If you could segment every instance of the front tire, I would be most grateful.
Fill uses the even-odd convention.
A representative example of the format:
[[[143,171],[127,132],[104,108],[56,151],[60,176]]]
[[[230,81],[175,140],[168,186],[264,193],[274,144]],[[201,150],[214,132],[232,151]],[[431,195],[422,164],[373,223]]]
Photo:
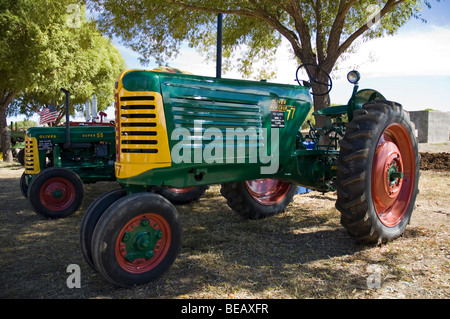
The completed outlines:
[[[82,203],[84,196],[84,188],[83,183],[79,176],[73,172],[67,169],[54,167],[56,168],[48,168],[42,171],[34,177],[28,187],[27,197],[34,211],[43,217],[51,219],[62,218],[72,215],[78,210]]]
[[[26,149],[22,148],[17,155],[18,162],[23,166],[25,166],[25,150]]]
[[[381,244],[401,236],[410,220],[418,191],[419,169],[419,159],[418,148],[413,126],[408,116],[397,103],[385,101],[373,101],[365,104],[362,109],[355,111],[353,120],[347,125],[347,131],[345,136],[340,142],[340,154],[337,164],[337,178],[336,182],[337,196],[336,207],[341,213],[341,223],[348,232],[362,242]]]
[[[27,198],[28,186],[27,180],[28,180],[26,175],[24,171],[23,174],[21,176],[19,184],[22,195],[26,198]]]
[[[91,247],[94,230],[99,220],[103,214],[112,204],[126,195],[125,189],[119,188],[106,193],[97,198],[96,200],[91,203],[83,217],[80,227],[80,245],[83,256],[86,261],[92,269],[96,270],[92,256],[92,251]]]
[[[99,220],[95,228],[92,239],[92,255],[96,270],[107,280],[116,286],[128,287],[145,284],[156,279],[169,269],[178,255],[181,245],[182,228],[177,211],[171,203],[160,195],[152,193],[138,193],[122,197],[106,210]]]

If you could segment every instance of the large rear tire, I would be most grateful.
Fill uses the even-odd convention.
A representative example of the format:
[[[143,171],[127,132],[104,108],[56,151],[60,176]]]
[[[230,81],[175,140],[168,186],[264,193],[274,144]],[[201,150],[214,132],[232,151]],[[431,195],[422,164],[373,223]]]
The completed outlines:
[[[133,194],[123,197],[110,206],[100,218],[95,228],[92,238],[92,256],[96,270],[107,280],[116,286],[128,287],[145,284],[156,279],[169,269],[178,255],[181,245],[182,228],[176,208],[166,199],[159,194],[145,192]]]
[[[167,199],[175,205],[182,205],[197,201],[201,198],[209,187],[208,185],[203,185],[199,186],[192,186],[183,188],[163,187],[155,187],[150,190],[161,195]]]
[[[354,112],[354,117],[347,127],[346,135],[340,142],[340,153],[337,163],[337,178],[336,182],[337,196],[336,207],[341,213],[341,223],[348,232],[362,242],[381,244],[401,236],[410,220],[418,191],[419,169],[419,160],[418,147],[414,132],[414,127],[408,116],[397,103],[385,101],[375,101],[364,104],[363,108]]]
[[[273,179],[256,179],[258,180],[242,181],[222,184],[221,189],[221,194],[226,198],[228,206],[243,217],[249,219],[256,219],[265,218],[283,212],[292,201],[294,195],[298,192],[298,187],[290,183]]]

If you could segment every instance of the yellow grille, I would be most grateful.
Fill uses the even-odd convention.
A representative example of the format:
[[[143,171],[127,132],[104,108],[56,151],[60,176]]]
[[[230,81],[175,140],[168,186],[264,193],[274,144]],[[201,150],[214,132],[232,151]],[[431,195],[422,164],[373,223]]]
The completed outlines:
[[[116,176],[119,178],[125,178],[135,176],[152,168],[171,166],[171,160],[168,142],[168,138],[163,105],[161,93],[153,92],[132,92],[121,88],[118,93],[117,117],[116,138],[118,137],[119,146],[116,167]]]
[[[146,93],[149,95],[129,96],[120,96],[120,123],[121,145],[121,153],[127,154],[131,153],[136,154],[154,154],[158,153],[156,121],[156,108],[155,93]]]
[[[26,134],[25,141],[26,142],[25,149],[25,173],[28,174],[36,174],[40,172],[39,160],[39,156],[37,144],[37,139],[33,137],[31,138],[27,135]]]

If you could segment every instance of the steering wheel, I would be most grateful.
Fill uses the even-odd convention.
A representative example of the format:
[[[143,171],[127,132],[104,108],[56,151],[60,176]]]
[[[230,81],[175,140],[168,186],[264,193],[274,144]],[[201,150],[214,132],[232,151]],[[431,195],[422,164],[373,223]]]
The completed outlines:
[[[318,65],[309,63],[306,63],[299,66],[296,72],[296,80],[301,87],[305,82],[314,83],[324,88],[319,91],[321,92],[311,92],[312,95],[319,96],[323,96],[327,94],[331,91],[332,87],[332,80],[328,72]],[[301,79],[297,78],[299,77],[299,71],[304,68],[308,76],[308,80]],[[318,79],[323,78],[323,74],[327,77],[327,83],[323,82]]]

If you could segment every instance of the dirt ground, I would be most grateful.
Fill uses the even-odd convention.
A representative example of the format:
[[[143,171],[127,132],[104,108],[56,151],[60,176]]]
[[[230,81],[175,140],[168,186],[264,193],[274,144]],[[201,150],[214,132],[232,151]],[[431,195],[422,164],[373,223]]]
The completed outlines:
[[[130,298],[134,299],[151,298],[245,299],[249,298],[300,299],[308,298],[367,299],[379,298],[388,299],[446,299],[450,297],[450,243],[449,239],[450,195],[450,143],[439,145],[419,145],[422,160],[420,190],[410,224],[402,237],[381,246],[362,245],[354,241],[340,225],[339,214],[334,207],[336,194],[313,192],[298,195],[285,213],[263,220],[245,220],[229,209],[219,191],[219,186],[212,186],[198,202],[177,207],[183,226],[183,241],[181,253],[172,268],[158,280],[147,285],[130,289],[114,288],[86,264],[79,248],[79,226],[85,210],[93,200],[110,189],[117,188],[117,184],[104,182],[86,185],[86,197],[80,210],[71,217],[58,220],[46,220],[34,213],[20,191],[18,181],[24,169],[16,163],[12,165],[0,164],[0,298],[14,299],[21,298],[45,299]],[[81,288],[69,288],[67,267],[72,264],[79,265],[81,270]]]

